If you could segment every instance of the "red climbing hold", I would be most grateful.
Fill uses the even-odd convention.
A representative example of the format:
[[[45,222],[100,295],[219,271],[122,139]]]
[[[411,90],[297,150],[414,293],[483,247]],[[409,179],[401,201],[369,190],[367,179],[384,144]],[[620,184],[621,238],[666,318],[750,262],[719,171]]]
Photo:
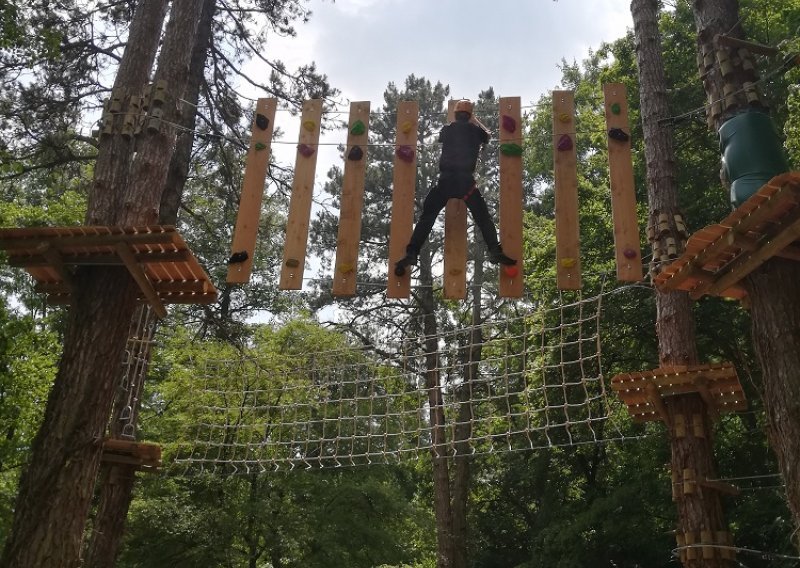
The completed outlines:
[[[573,147],[572,139],[567,134],[563,134],[560,138],[557,144],[557,149],[560,151],[564,151],[571,150]]]
[[[414,149],[408,145],[401,145],[397,147],[396,154],[400,159],[406,162],[410,163],[414,160],[415,153]]]
[[[519,275],[519,271],[518,266],[514,265],[503,265],[503,271],[506,276],[510,278],[514,278]]]
[[[514,133],[517,127],[516,120],[510,116],[506,115],[502,115],[502,125],[503,129],[510,133]]]

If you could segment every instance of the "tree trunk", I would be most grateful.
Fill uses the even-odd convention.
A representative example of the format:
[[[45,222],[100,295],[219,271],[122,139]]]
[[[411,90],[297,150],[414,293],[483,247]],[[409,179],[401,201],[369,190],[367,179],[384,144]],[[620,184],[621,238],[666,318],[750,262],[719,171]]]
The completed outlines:
[[[101,455],[100,441],[104,434],[110,411],[121,356],[127,339],[128,323],[135,307],[136,287],[127,271],[120,267],[87,267],[76,273],[73,295],[74,306],[70,311],[62,358],[48,401],[43,422],[34,440],[29,464],[21,478],[12,528],[0,565],[9,568],[26,568],[75,567],[79,565],[82,537]]]
[[[83,568],[103,568],[115,565],[121,543],[135,482],[135,467],[122,464],[108,464],[102,467],[99,483],[99,502],[93,524],[91,538]],[[135,430],[140,407],[140,398],[151,354],[151,343],[155,318],[148,306],[140,306],[135,312],[129,332],[128,351],[130,359],[126,364],[132,371],[128,376],[127,388],[120,384],[121,377],[118,378],[115,398],[109,430],[110,437],[135,439]]]
[[[420,306],[424,315],[423,326],[426,367],[425,379],[430,411],[431,433],[431,449],[434,489],[434,507],[437,536],[437,568],[453,568],[453,549],[449,470],[448,462],[444,407],[440,381],[438,334],[432,285],[424,285],[432,282],[430,253],[423,249],[420,265],[420,278],[423,283],[423,287],[420,293]]]
[[[777,457],[787,490],[787,499],[796,527],[800,528],[800,304],[797,283],[800,279],[800,264],[774,258],[769,260],[743,280],[749,298],[754,346],[762,368],[765,406],[768,423],[768,437]],[[723,77],[717,58],[707,56],[715,53],[714,38],[720,34],[745,39],[740,22],[738,0],[694,0],[692,4],[698,35],[698,60],[709,102],[724,100],[724,105],[711,105],[708,114],[709,126],[716,131],[732,116],[752,106],[765,110],[759,99],[748,102],[742,89],[745,81],[753,81],[752,71],[747,74],[740,63]],[[726,83],[729,95],[725,97]]]
[[[194,138],[196,111],[212,29],[213,17],[216,5],[215,0],[204,0],[203,13],[198,27],[191,59],[188,82],[183,98],[190,103],[180,117],[180,126],[186,130],[180,133],[170,164],[161,203],[159,223],[173,225],[177,223],[178,210],[188,173]],[[85,568],[103,568],[115,565],[122,543],[127,515],[133,495],[135,476],[129,466],[114,464],[105,468],[99,481],[99,503],[93,525],[91,540],[84,564]],[[128,404],[126,391],[118,390],[118,397],[115,403],[115,410],[109,431],[111,437],[117,438],[123,435],[120,413]],[[135,428],[138,420],[139,402],[129,409],[132,413],[129,423]],[[151,354],[149,349],[138,354],[148,365]],[[140,381],[146,380],[143,372]]]
[[[176,129],[173,125],[180,122],[186,112],[195,113],[195,108],[187,110],[186,105],[179,100],[185,92],[189,77],[189,70],[198,22],[201,17],[204,0],[186,0],[173,4],[165,35],[162,52],[154,79],[156,85],[161,81],[166,82],[163,105],[164,121],[157,125],[157,131],[146,127],[138,141],[136,158],[132,165],[131,177],[126,189],[122,204],[121,224],[130,225],[154,223],[158,221],[161,198],[165,185],[169,166],[175,147]]]
[[[752,333],[763,375],[765,408],[768,421],[767,433],[786,485],[787,499],[796,527],[800,527],[800,297],[797,292],[797,284],[800,280],[800,264],[774,258],[748,277],[746,283],[751,303]]]
[[[669,116],[658,22],[658,0],[633,0],[631,7],[634,24],[640,85],[640,101],[644,135],[650,217],[652,227],[653,263],[651,269],[654,274],[659,272],[667,239],[674,239],[680,253],[686,241],[675,220],[680,217],[675,172],[674,144],[672,131],[659,125],[660,120]],[[691,477],[715,479],[708,409],[698,393],[665,398],[668,416],[673,479],[680,483]],[[656,296],[657,318],[656,324],[659,343],[659,361],[661,366],[698,364],[692,304],[685,292],[657,292]],[[726,530],[719,494],[712,490],[699,491],[694,485],[686,487],[695,491],[682,490],[685,486],[681,483],[673,493],[678,507],[678,540],[689,534],[689,542],[699,542]],[[698,549],[689,549],[680,555],[685,567],[724,567],[732,565],[715,551],[710,559]],[[669,226],[662,231],[658,220],[666,217]],[[702,428],[693,430],[696,415]],[[687,427],[675,428],[681,419]]]
[[[29,467],[21,479],[12,532],[7,542],[1,565],[8,567],[73,567],[79,565],[82,536],[101,456],[100,444],[109,418],[118,371],[136,301],[137,287],[125,269],[117,267],[84,267],[77,271],[63,355],[41,427],[34,442]],[[107,224],[143,225],[152,222],[159,203],[175,138],[174,128],[162,125],[158,133],[146,133],[137,140],[138,152],[129,184],[117,159],[127,163],[125,155],[111,156],[104,154],[97,167],[110,167],[113,175],[98,174],[101,179],[111,180],[111,185],[95,184],[90,200],[89,221]],[[175,92],[182,92],[185,85],[190,51],[200,14],[201,0],[188,0],[173,6],[156,78],[169,81],[164,113],[166,121],[175,121]],[[153,14],[137,14],[136,24],[151,23]],[[126,57],[138,57],[140,49],[131,39],[131,52],[126,51]],[[162,3],[145,4],[140,9],[160,10]],[[123,212],[118,211],[117,196],[122,194]],[[125,69],[140,70],[141,66],[126,63]],[[112,145],[119,136],[115,134],[108,143]],[[132,84],[121,79],[117,84]]]
[[[179,134],[175,151],[170,164],[166,183],[161,200],[159,224],[177,224],[179,209],[190,166],[192,150],[195,138],[194,134],[200,90],[203,83],[205,65],[211,40],[214,16],[216,11],[216,0],[205,0],[191,59],[188,83],[183,97],[189,104],[184,107],[185,111],[180,118],[180,126],[186,130]]]
[[[129,181],[130,166],[136,143],[135,138],[120,135],[124,115],[129,109],[129,96],[145,94],[158,47],[168,2],[167,0],[142,0],[135,12],[131,26],[127,45],[112,88],[122,96],[122,107],[118,115],[114,116],[114,132],[110,137],[102,136],[95,165],[95,173],[88,203],[86,222],[90,225],[117,225],[117,216],[121,210],[121,198]]]
[[[455,439],[454,444],[456,450],[453,467],[452,507],[453,568],[465,568],[469,567],[468,546],[468,524],[467,520],[470,488],[471,484],[471,465],[472,459],[469,441],[472,436],[473,413],[472,404],[472,392],[477,382],[482,352],[483,339],[481,327],[481,296],[483,280],[483,256],[477,255],[475,265],[475,280],[473,288],[471,328],[468,343],[464,348],[463,361],[465,370],[463,383],[458,390],[459,405],[458,422],[454,430]]]
[[[80,561],[82,536],[101,455],[100,444],[108,419],[121,357],[126,343],[129,322],[135,307],[137,288],[126,269],[119,267],[82,267],[74,275],[73,306],[69,314],[62,358],[48,401],[43,422],[33,442],[30,461],[20,480],[12,528],[4,549],[0,565],[9,568],[76,567]],[[134,143],[119,134],[122,119],[117,115],[115,133],[101,140],[87,216],[88,223],[116,224],[117,197],[126,184]],[[125,94],[143,92],[151,69],[166,8],[166,0],[143,0],[135,14],[126,48],[114,86]]]

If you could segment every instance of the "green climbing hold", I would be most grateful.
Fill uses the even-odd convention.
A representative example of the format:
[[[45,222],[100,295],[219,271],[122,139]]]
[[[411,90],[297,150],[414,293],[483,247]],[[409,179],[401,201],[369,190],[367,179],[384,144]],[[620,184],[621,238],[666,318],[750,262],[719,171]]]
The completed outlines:
[[[519,144],[513,143],[504,143],[500,145],[500,150],[503,155],[510,156],[521,156],[523,152],[523,148]]]
[[[613,103],[610,108],[612,113],[615,115],[619,115],[621,112],[621,107],[619,103]]]
[[[266,149],[266,144],[265,144],[262,142],[256,142],[255,147],[256,151],[260,151]]]
[[[351,127],[350,131],[352,135],[360,135],[365,133],[366,128],[362,120],[357,120]]]

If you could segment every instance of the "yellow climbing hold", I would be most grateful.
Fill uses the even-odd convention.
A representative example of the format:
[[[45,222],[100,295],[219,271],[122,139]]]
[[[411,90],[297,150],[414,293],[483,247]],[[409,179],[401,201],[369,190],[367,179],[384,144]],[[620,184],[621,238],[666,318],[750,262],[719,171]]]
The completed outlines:
[[[409,121],[404,121],[401,127],[401,131],[406,134],[408,134],[413,128],[413,123]]]
[[[569,123],[571,120],[571,116],[567,113],[563,112],[558,115],[559,120],[563,123]]]
[[[310,132],[314,131],[314,130],[316,126],[316,122],[312,120],[307,120],[302,123],[303,128],[306,130]]]
[[[294,258],[290,258],[285,261],[286,266],[291,268],[295,268],[299,266],[299,260]]]
[[[338,265],[338,271],[344,274],[348,273],[353,272],[354,268],[352,264],[348,263],[342,263]]]
[[[561,259],[560,263],[563,268],[571,268],[575,266],[576,264],[576,259],[574,258],[566,257]]]

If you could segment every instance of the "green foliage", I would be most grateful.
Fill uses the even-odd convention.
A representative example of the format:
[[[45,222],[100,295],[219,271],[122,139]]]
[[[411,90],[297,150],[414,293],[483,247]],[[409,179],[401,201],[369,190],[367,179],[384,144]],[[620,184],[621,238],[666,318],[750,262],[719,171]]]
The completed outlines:
[[[43,416],[44,405],[55,374],[60,348],[56,335],[48,329],[47,321],[36,321],[33,317],[16,315],[4,304],[0,309],[0,535],[8,535],[19,473],[27,460],[29,448]]]
[[[374,565],[423,562],[431,553],[430,513],[414,499],[414,479],[401,468],[376,466],[366,469],[328,469],[317,471],[254,472],[248,475],[230,475],[208,472],[148,484],[131,511],[130,535],[120,566],[285,566],[339,566],[370,567]],[[265,389],[279,381],[296,383],[285,391],[287,397],[304,395],[297,387],[315,388],[310,377],[292,373],[302,360],[343,347],[345,338],[308,320],[296,320],[282,327],[256,326],[251,333],[251,354],[258,357],[263,383],[234,362],[239,354],[235,347],[218,341],[188,342],[185,333],[171,334],[154,364],[155,376],[144,409],[145,438],[178,440],[178,444],[166,446],[168,459],[199,440],[184,426],[210,420],[221,426],[237,419],[248,409],[230,400],[229,412],[197,413],[202,394],[192,384],[206,379],[201,370],[210,368],[216,381],[250,382],[243,389]],[[276,422],[265,415],[264,425],[270,429]],[[235,430],[228,442],[237,442]],[[271,404],[292,402],[282,399]]]

